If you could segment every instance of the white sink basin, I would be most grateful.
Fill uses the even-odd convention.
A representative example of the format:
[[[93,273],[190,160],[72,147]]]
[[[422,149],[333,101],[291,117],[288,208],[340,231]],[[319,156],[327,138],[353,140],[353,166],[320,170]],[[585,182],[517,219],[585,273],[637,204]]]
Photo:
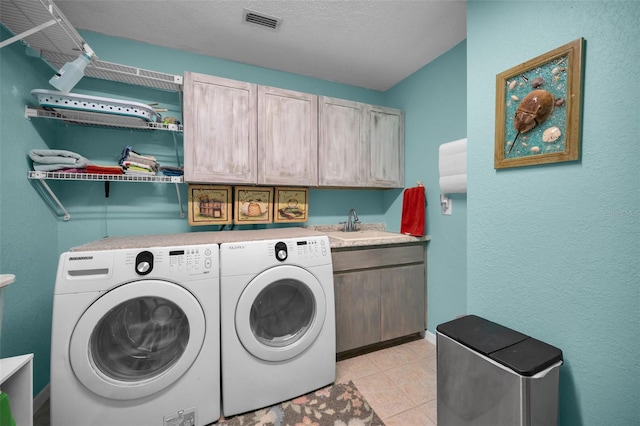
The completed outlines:
[[[402,234],[383,231],[377,230],[361,230],[363,231],[347,232],[339,231],[331,232],[327,232],[327,235],[331,238],[343,241],[372,240],[392,239],[404,236]]]

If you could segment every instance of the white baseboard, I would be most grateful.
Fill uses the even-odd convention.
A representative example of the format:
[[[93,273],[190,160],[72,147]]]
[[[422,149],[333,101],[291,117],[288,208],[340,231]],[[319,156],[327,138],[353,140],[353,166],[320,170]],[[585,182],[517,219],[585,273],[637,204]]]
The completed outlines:
[[[50,397],[50,384],[47,384],[33,399],[33,414],[35,415],[38,411],[47,401]]]
[[[426,330],[424,334],[424,339],[433,344],[434,345],[438,344],[437,343],[436,335],[433,333],[427,330]]]

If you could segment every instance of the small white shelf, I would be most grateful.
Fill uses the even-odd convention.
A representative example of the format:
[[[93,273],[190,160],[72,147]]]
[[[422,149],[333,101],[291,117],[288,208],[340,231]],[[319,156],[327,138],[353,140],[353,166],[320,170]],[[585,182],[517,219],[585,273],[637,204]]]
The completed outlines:
[[[34,118],[42,118],[58,120],[71,124],[124,129],[145,130],[162,130],[176,132],[183,132],[183,126],[175,124],[168,124],[152,122],[148,122],[135,118],[119,116],[115,115],[73,110],[53,111],[42,108],[25,106],[25,118],[29,119]]]
[[[9,396],[11,411],[17,425],[24,426],[33,426],[33,368],[32,366],[33,354],[28,354],[8,358],[0,359],[0,389]]]
[[[14,282],[15,280],[15,275],[11,274],[0,274],[0,288],[2,288]],[[1,322],[1,317],[0,320]]]

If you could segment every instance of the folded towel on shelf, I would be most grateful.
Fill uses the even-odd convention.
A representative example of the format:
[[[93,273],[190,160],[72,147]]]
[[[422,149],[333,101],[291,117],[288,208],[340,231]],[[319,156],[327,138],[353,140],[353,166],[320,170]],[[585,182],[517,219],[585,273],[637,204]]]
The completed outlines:
[[[401,221],[401,226],[400,233],[420,237],[424,235],[425,219],[425,209],[426,205],[425,190],[424,186],[420,185],[419,186],[405,189],[403,196],[402,214]]]
[[[161,166],[160,169],[161,173],[166,176],[181,176],[185,173],[182,167],[167,166]]]
[[[153,156],[142,155],[134,151],[131,146],[125,146],[121,153],[119,164],[124,167],[130,167],[125,163],[130,162],[135,163],[135,165],[142,166],[146,166],[150,170],[154,172],[158,172],[159,164]]]
[[[101,166],[99,165],[91,164],[86,167],[87,173],[94,174],[120,175],[124,174],[122,167],[118,166]]]
[[[143,169],[152,172],[156,171],[149,165],[144,163],[143,163],[132,161],[127,161],[129,160],[121,162],[121,166],[122,166],[126,168],[134,168]]]
[[[69,168],[84,168],[90,164],[89,160],[77,153],[65,150],[39,149],[34,149],[29,152],[30,157],[33,161],[33,168],[37,171],[52,171]]]
[[[128,175],[132,174],[141,175],[152,175],[152,176],[156,174],[156,172],[152,171],[147,168],[145,168],[131,165],[127,167],[124,167],[124,173]]]

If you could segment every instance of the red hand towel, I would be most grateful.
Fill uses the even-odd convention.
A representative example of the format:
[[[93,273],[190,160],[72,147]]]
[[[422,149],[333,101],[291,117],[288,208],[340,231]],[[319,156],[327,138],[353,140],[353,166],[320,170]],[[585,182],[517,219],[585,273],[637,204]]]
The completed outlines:
[[[417,187],[404,189],[401,224],[401,233],[420,237],[424,235],[425,219],[425,190],[424,186],[419,186]]]

